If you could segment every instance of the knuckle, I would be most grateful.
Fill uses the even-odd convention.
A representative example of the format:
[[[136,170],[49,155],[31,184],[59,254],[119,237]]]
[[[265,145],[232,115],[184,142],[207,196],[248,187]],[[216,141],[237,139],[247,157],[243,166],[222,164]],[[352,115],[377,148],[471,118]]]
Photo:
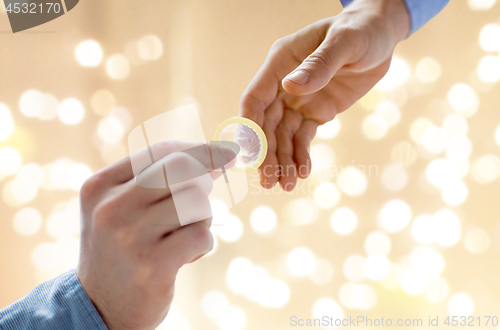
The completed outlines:
[[[101,186],[102,178],[102,174],[94,174],[94,175],[87,179],[83,184],[80,190],[80,197],[82,201],[84,203],[91,200],[97,193],[100,190]]]
[[[286,42],[286,37],[281,37],[283,38],[280,38],[273,43],[271,47],[271,51],[275,51],[280,50],[284,47],[287,41]]]
[[[193,205],[198,205],[201,207],[208,204],[209,206],[208,194],[204,187],[196,185],[196,186],[191,187],[189,190],[189,196],[191,200],[191,202],[195,204]]]
[[[176,155],[174,163],[175,163],[175,169],[184,173],[186,177],[191,177],[196,171],[198,167],[195,159],[186,153],[181,152]]]
[[[104,229],[108,229],[115,226],[119,217],[119,212],[120,208],[116,200],[106,200],[96,205],[93,211],[93,219],[95,224],[97,228]]]
[[[206,252],[210,251],[213,247],[213,238],[212,234],[207,226],[203,223],[195,223],[197,224],[193,225],[192,232],[191,231],[193,240],[199,249],[201,251]]]
[[[308,63],[314,65],[319,66],[322,68],[329,68],[331,65],[332,61],[329,54],[328,53],[325,49],[318,49],[304,60],[304,63]]]

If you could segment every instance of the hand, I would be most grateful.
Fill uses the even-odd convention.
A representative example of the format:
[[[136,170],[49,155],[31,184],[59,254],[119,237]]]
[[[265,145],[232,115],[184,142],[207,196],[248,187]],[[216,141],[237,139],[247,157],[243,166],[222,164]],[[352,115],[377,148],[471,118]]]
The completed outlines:
[[[342,13],[334,17],[321,20],[289,36],[282,38],[273,44],[265,62],[244,93],[240,103],[240,115],[253,120],[263,128],[268,140],[268,151],[266,159],[260,168],[261,184],[264,188],[271,188],[279,181],[284,190],[291,191],[295,186],[298,178],[307,178],[311,170],[311,162],[309,148],[318,126],[331,120],[339,113],[347,109],[371,89],[385,74],[389,67],[393,51],[397,43],[407,36],[410,30],[410,21],[406,7],[402,0],[355,0],[352,4],[346,7]]]
[[[85,182],[81,190],[82,233],[80,259],[76,273],[84,289],[98,310],[109,329],[155,329],[166,316],[173,298],[175,279],[178,271],[184,264],[193,262],[211,250],[213,241],[209,228],[211,224],[211,211],[208,196],[212,189],[214,180],[221,175],[221,171],[212,171],[211,163],[226,164],[225,168],[233,166],[236,161],[234,151],[222,147],[215,153],[214,145],[210,145],[212,158],[203,151],[199,157],[185,149],[197,146],[191,143],[175,141],[167,141],[150,146],[152,153],[159,160],[141,171],[135,180],[130,156],[98,172]],[[170,186],[163,189],[143,188],[141,183],[153,182],[160,176],[164,180],[164,169],[170,183],[172,178],[193,178],[174,194]],[[188,205],[191,224],[181,227],[179,220],[179,205]],[[132,159],[143,158],[149,160],[149,150],[144,150],[132,155]],[[217,161],[215,154],[226,159]]]

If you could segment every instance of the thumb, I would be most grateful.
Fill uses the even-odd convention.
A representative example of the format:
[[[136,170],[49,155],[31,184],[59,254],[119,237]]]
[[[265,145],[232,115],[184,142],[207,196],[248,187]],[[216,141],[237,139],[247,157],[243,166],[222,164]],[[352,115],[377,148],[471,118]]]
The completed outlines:
[[[342,42],[344,38],[338,38],[325,39],[315,51],[311,54],[293,71],[286,76],[282,81],[283,88],[288,92],[294,95],[304,95],[311,94],[320,90],[327,85],[339,69],[347,63],[353,52],[353,44],[350,42]]]

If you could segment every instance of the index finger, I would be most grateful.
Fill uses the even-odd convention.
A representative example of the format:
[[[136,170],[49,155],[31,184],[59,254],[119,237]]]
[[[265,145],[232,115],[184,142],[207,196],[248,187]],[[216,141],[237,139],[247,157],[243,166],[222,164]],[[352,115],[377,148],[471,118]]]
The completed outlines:
[[[261,68],[252,80],[242,96],[240,102],[240,116],[247,118],[255,122],[262,127],[264,123],[264,114],[266,109],[274,100],[278,94],[280,83],[280,79],[275,75],[274,54],[271,50],[269,54]]]
[[[185,151],[189,153],[202,163],[207,170],[212,170],[214,165],[218,167],[223,165],[228,166],[234,165],[234,160],[222,159],[218,159],[228,154],[227,152],[217,153],[214,152],[216,148],[223,148],[232,150],[235,158],[239,150],[229,146],[231,142],[225,142],[218,145],[210,144],[211,150],[208,145],[201,143],[172,140],[170,141],[161,141],[136,152],[105,168],[94,174],[100,177],[102,185],[106,186],[122,184],[132,179],[144,170],[163,158],[176,152]],[[204,152],[204,145],[208,149]]]

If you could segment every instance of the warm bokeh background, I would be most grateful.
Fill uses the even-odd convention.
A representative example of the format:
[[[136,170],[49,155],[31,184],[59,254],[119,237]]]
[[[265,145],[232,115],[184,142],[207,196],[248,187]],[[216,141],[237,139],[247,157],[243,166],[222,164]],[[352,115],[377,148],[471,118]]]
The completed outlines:
[[[495,0],[454,0],[439,16],[397,48],[390,73],[376,89],[320,131],[312,149],[316,172],[300,189],[288,194],[275,190],[266,193],[252,186],[245,201],[228,211],[217,205],[216,215],[227,217],[228,225],[216,234],[216,251],[180,272],[173,310],[161,329],[290,329],[290,317],[309,318],[316,316],[388,318],[422,318],[426,326],[428,316],[439,316],[442,323],[447,315],[500,316],[500,266],[500,213],[498,204],[500,168],[500,114],[498,110],[500,70],[500,4]],[[36,285],[76,265],[78,249],[78,188],[89,174],[127,155],[126,137],[132,128],[159,113],[196,101],[208,140],[222,120],[237,115],[240,95],[259,68],[274,41],[320,19],[340,13],[341,5],[335,0],[174,1],[82,0],[78,7],[57,20],[23,33],[12,34],[3,7],[0,11],[0,259],[0,308],[26,295]]]

